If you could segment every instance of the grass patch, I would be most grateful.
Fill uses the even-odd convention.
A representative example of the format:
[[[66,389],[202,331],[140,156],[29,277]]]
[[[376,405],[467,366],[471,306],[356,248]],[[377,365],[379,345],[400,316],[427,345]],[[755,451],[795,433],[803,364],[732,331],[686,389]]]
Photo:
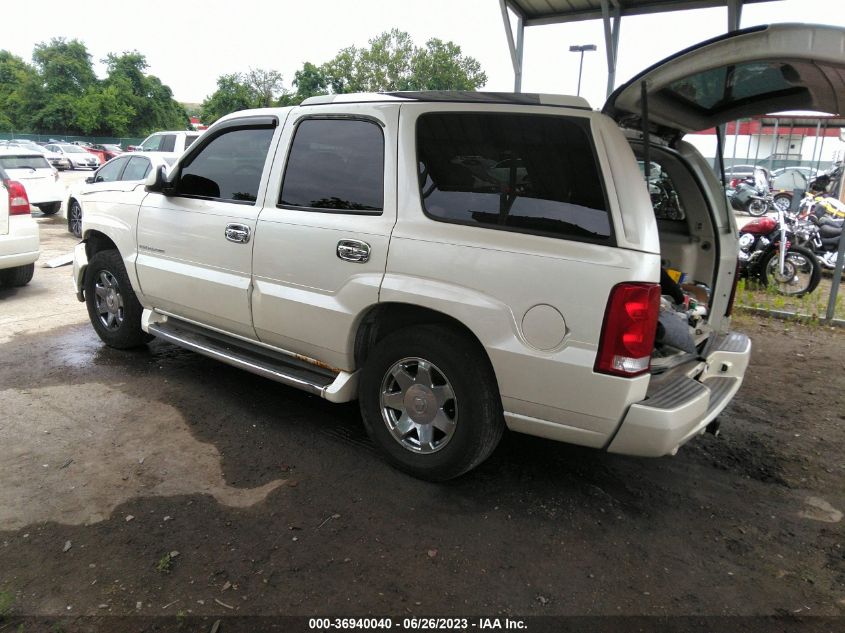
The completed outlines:
[[[170,554],[165,554],[158,562],[156,566],[156,570],[160,573],[169,574],[173,567],[173,559]]]
[[[0,622],[3,622],[7,617],[11,615],[15,600],[14,595],[8,591],[2,591],[0,594]]]
[[[815,291],[801,297],[791,297],[780,294],[772,287],[761,286],[757,281],[748,279],[740,279],[738,283],[735,302],[736,307],[781,312],[794,313],[799,320],[820,321],[825,318],[830,297],[832,276],[823,274],[821,281]],[[835,306],[834,319],[845,320],[845,283],[840,287]]]

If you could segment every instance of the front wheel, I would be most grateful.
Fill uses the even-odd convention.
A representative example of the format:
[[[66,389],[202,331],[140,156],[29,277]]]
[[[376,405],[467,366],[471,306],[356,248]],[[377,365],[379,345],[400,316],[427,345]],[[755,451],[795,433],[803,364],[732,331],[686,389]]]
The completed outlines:
[[[767,286],[771,284],[776,291],[784,295],[793,296],[802,296],[815,290],[820,281],[821,275],[820,265],[814,254],[806,248],[798,246],[791,246],[785,254],[783,274],[780,270],[779,251],[776,247],[769,253],[761,263],[761,283]]]
[[[748,205],[748,212],[751,216],[756,217],[760,217],[766,214],[768,210],[768,204],[762,200],[752,199]]]
[[[109,346],[120,349],[126,349],[140,346],[153,338],[141,329],[141,316],[143,310],[132,288],[119,251],[111,249],[97,252],[90,260],[85,277],[85,298],[90,320],[99,337]]]
[[[368,433],[394,466],[416,477],[431,481],[444,481],[458,476],[474,468],[490,455],[500,441],[504,428],[501,400],[493,370],[486,356],[476,343],[452,328],[440,325],[420,325],[394,332],[378,343],[365,364],[359,387],[359,398],[362,417]]]

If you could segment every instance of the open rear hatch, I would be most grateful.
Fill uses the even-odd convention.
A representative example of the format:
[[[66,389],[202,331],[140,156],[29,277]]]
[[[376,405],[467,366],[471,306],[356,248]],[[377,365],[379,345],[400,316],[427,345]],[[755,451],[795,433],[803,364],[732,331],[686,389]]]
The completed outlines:
[[[791,110],[813,111],[842,116],[845,106],[845,29],[822,25],[778,24],[742,30],[700,43],[655,64],[618,88],[609,98],[602,111],[627,129],[649,132],[656,155],[660,153],[656,145],[678,148],[689,159],[689,152],[679,142],[686,133],[708,129],[739,118]],[[735,273],[735,225],[726,209],[717,209],[711,232],[704,236],[692,234],[702,216],[689,218],[689,240],[716,241],[715,254],[703,255],[713,273],[705,276],[699,265],[696,277],[669,293],[664,272],[659,340],[669,341],[668,346],[658,342],[652,362],[653,371],[661,372],[702,350],[714,323],[716,330],[727,311]],[[690,246],[680,257],[678,235],[664,242],[664,229],[671,230],[671,222],[662,222],[657,204],[655,210],[661,232],[661,255],[671,270],[673,261],[690,263]],[[703,187],[718,191],[719,186],[700,157]],[[633,149],[653,166],[647,144],[632,138]],[[713,204],[722,205],[724,196],[712,195]],[[661,183],[649,175],[650,190]],[[668,271],[677,282],[683,271]]]
[[[800,24],[775,24],[741,30],[694,45],[648,68],[620,87],[608,99],[602,111],[625,127],[641,129],[643,82],[647,99],[649,130],[668,140],[675,139],[686,133],[707,129],[738,118],[790,110],[800,110],[842,115],[845,103],[845,29],[831,26]]]

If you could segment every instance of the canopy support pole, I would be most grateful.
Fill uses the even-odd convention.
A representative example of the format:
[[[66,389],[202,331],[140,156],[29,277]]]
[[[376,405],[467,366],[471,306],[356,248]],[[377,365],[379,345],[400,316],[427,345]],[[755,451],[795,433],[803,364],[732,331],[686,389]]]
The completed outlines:
[[[727,0],[728,16],[728,32],[734,32],[740,30],[741,16],[744,1],[741,0]]]
[[[499,0],[500,7],[514,73],[514,93],[521,93],[524,40],[524,17],[506,0]],[[509,13],[509,9],[514,12],[517,18],[516,29],[517,33],[515,42]]]
[[[621,26],[621,12],[618,0],[601,0],[602,17],[604,28],[604,33],[607,61],[608,76],[606,92],[606,96],[610,96],[615,87],[616,71],[617,66],[619,34]],[[612,2],[613,8],[609,7]]]

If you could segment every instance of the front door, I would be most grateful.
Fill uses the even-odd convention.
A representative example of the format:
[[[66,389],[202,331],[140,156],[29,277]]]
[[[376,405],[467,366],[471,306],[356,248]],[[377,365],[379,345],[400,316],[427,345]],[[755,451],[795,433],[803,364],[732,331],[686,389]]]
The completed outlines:
[[[142,202],[138,222],[138,254],[136,266],[141,291],[157,310],[210,327],[254,339],[249,302],[253,241],[265,185],[262,175],[271,163],[268,150],[278,129],[276,117],[247,117],[224,125],[204,137],[180,163],[171,177],[171,186],[165,193],[149,193]]]

